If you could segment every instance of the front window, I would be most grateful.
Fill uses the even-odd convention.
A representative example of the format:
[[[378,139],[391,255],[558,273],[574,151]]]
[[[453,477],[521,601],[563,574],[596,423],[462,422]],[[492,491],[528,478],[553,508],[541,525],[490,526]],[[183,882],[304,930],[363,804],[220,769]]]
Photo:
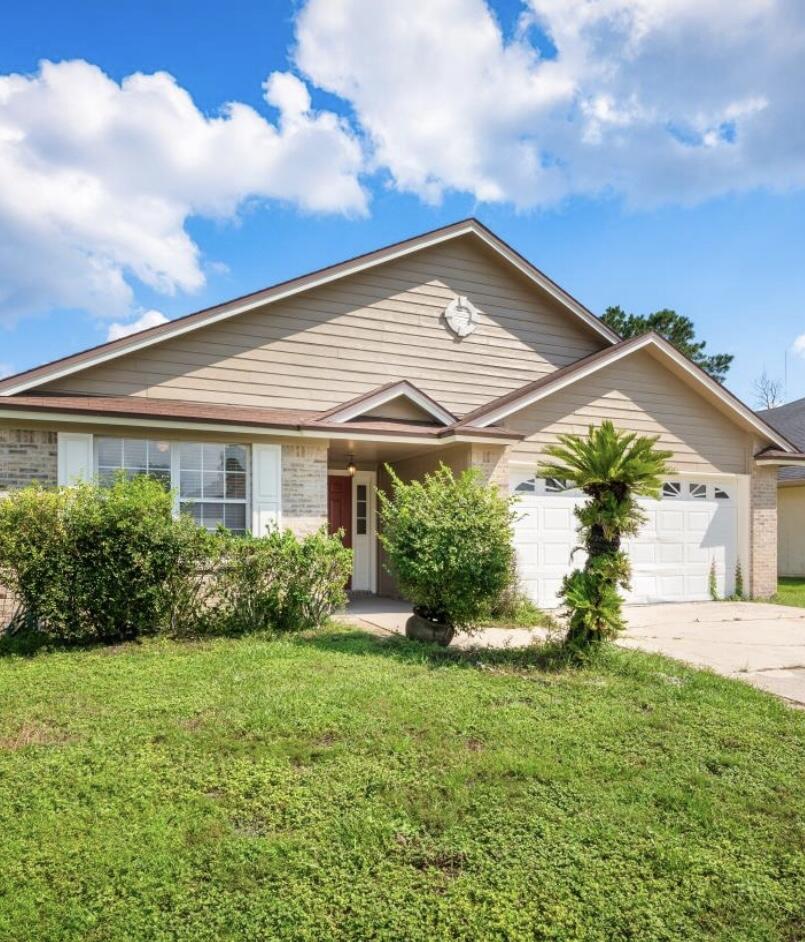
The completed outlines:
[[[248,446],[211,443],[175,443],[138,439],[98,437],[95,449],[97,475],[101,484],[110,484],[121,471],[128,477],[144,474],[150,475],[178,494],[178,510],[191,516],[198,523],[211,531],[222,525],[236,534],[247,532]]]
[[[198,523],[211,531],[222,525],[233,532],[244,533],[246,529],[246,484],[247,468],[246,447],[241,445],[182,443],[178,446],[179,456],[179,495],[181,512],[189,514]]]
[[[97,471],[100,482],[107,485],[112,483],[122,471],[129,480],[139,475],[149,475],[161,481],[168,489],[171,485],[171,458],[170,443],[163,441],[150,441],[139,439],[105,438],[97,438],[96,453]]]

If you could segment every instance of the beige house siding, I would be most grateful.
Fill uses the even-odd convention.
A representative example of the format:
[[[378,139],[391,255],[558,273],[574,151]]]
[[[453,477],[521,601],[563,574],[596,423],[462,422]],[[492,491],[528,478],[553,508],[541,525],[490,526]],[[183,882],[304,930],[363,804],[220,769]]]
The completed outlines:
[[[364,419],[373,418],[434,423],[434,417],[411,400],[404,396],[400,396],[394,399],[361,413],[360,418]]]
[[[780,576],[805,577],[805,484],[781,486],[777,491],[778,511],[778,571]]]
[[[519,463],[539,460],[546,445],[555,442],[559,433],[585,432],[590,424],[599,424],[608,417],[620,428],[644,434],[659,435],[659,446],[673,453],[672,464],[679,473],[748,473],[751,465],[752,439],[722,413],[646,352],[638,352],[615,363],[512,415],[503,423],[508,429],[528,435],[526,440],[512,447],[510,459]]]
[[[606,342],[561,305],[470,238],[436,246],[262,308],[192,332],[48,384],[46,391],[103,395],[127,395],[280,408],[327,409],[393,380],[408,379],[458,416],[603,347]],[[469,337],[458,341],[446,327],[442,315],[447,302],[464,294],[481,310],[481,324]]]

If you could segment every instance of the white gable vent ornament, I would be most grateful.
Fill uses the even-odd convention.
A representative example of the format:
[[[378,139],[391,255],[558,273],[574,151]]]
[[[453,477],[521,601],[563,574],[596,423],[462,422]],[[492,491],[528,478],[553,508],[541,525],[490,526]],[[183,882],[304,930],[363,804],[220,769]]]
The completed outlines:
[[[479,322],[479,310],[464,296],[460,296],[447,304],[444,314],[447,324],[451,331],[459,338],[464,338],[475,330]]]

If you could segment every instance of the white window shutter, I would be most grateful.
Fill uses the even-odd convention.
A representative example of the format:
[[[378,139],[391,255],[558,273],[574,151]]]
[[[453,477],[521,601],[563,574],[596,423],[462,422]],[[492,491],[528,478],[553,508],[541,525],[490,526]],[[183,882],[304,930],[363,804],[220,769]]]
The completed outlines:
[[[58,484],[63,486],[70,485],[83,481],[90,481],[93,477],[93,438],[92,434],[65,432],[59,432],[57,449],[58,457]]]
[[[252,448],[252,533],[256,536],[263,536],[273,528],[280,526],[281,510],[281,445],[254,444]]]

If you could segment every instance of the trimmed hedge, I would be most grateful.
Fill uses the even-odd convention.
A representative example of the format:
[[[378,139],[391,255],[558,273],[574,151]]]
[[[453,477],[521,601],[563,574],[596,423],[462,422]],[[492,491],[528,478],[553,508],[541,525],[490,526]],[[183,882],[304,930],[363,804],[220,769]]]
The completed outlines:
[[[67,641],[116,641],[161,632],[232,632],[262,629],[288,631],[319,626],[345,598],[345,585],[351,569],[351,555],[338,538],[320,532],[301,540],[289,532],[275,532],[263,538],[237,537],[223,530],[211,535],[187,517],[173,518],[173,499],[160,483],[147,477],[120,478],[109,488],[90,483],[51,491],[34,486],[14,492],[0,501],[0,582],[16,596],[20,609],[13,626],[35,628],[54,638]]]

